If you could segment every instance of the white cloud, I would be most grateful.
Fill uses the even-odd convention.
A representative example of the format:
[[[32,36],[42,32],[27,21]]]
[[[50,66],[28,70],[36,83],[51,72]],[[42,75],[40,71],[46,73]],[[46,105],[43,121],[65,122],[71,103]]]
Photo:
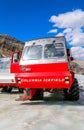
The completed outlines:
[[[59,33],[55,36],[64,36],[64,33]]]
[[[84,29],[83,31],[84,25],[84,11],[80,9],[75,10],[70,12],[63,13],[58,15],[55,15],[51,16],[50,20],[49,21],[53,23],[53,25],[56,29],[58,28],[59,30],[63,30],[56,35],[56,36],[60,36],[63,35],[61,36],[65,35],[66,38],[68,43],[75,47],[80,47],[79,48],[81,50],[80,53],[82,52],[84,53],[82,46],[84,46]],[[74,53],[76,57],[77,57],[75,53]],[[80,57],[82,57],[81,55],[83,54],[81,54]],[[76,49],[78,48],[76,48],[74,48]]]
[[[80,27],[84,26],[84,11],[83,11],[79,9],[76,10],[72,11],[73,12],[68,12],[63,14],[59,14],[58,16],[53,15],[55,16],[51,16],[50,20],[49,21],[54,23],[54,26],[57,27],[61,28],[65,28],[72,27],[70,28],[74,27],[72,28],[77,27],[77,28]]]
[[[69,43],[75,46],[82,46],[84,45],[83,41],[84,43],[84,33],[82,29],[83,26],[84,28],[84,11],[83,11],[79,9],[75,10],[71,12],[69,12],[62,14],[60,14],[57,16],[54,15],[53,17],[52,15],[49,21],[55,24],[53,26],[58,28],[63,29],[63,32],[60,33],[63,33],[66,37],[67,41],[71,42]]]
[[[57,29],[53,29],[48,32],[49,33],[57,33]]]
[[[84,48],[80,47],[72,47],[71,49],[71,53],[74,58],[83,59],[84,59]]]
[[[63,31],[63,32],[66,37],[67,40],[71,45],[76,46],[83,46],[84,44],[84,33],[81,28],[76,28],[72,29],[68,28]]]

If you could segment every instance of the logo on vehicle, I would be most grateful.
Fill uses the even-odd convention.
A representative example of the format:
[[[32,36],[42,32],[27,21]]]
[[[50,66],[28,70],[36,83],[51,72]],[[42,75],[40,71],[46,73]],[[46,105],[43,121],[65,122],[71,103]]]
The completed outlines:
[[[23,66],[21,68],[22,71],[25,71],[26,68]]]

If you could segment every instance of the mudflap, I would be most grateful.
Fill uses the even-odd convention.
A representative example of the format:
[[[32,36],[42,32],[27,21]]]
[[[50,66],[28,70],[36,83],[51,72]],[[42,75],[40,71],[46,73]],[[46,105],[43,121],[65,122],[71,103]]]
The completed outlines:
[[[43,89],[29,89],[27,88],[23,90],[23,94],[21,95],[20,96],[17,100],[16,98],[16,101],[21,101],[32,100],[30,101],[37,100],[43,100]]]
[[[30,99],[31,101],[36,100],[43,100],[43,89],[36,89],[36,91],[33,97]]]
[[[20,96],[17,100],[16,98],[16,101],[22,101],[31,100],[34,95],[35,95],[36,91],[36,89],[29,89],[27,88],[23,90],[23,94],[21,95]]]

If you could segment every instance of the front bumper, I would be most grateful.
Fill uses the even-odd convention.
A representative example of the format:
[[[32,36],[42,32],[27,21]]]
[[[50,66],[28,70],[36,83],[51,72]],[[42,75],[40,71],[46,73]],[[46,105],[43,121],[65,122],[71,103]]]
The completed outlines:
[[[68,72],[45,72],[39,73],[40,72],[36,73],[21,73],[16,75],[16,82],[17,86],[19,86],[21,88],[70,88],[72,84],[74,79],[73,80],[73,76],[72,73]]]

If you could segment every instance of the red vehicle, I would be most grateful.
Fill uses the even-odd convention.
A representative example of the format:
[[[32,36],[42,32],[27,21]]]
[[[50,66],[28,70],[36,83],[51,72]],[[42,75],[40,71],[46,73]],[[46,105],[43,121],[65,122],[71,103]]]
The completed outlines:
[[[46,38],[28,41],[25,45],[23,51],[22,56],[18,65],[18,68],[16,68],[16,64],[13,70],[12,68],[12,71],[15,70],[17,71],[16,78],[16,83],[19,88],[24,88],[24,93],[21,97],[20,95],[20,100],[24,101],[27,100],[32,100],[36,99],[38,100],[43,99],[43,94],[45,89],[45,91],[50,91],[58,89],[63,89],[65,97],[65,99],[72,100],[78,100],[79,98],[79,91],[77,79],[74,78],[74,73],[69,70],[69,60],[67,59],[71,59],[70,55],[69,50],[67,52],[65,37],[56,37],[52,38]]]

